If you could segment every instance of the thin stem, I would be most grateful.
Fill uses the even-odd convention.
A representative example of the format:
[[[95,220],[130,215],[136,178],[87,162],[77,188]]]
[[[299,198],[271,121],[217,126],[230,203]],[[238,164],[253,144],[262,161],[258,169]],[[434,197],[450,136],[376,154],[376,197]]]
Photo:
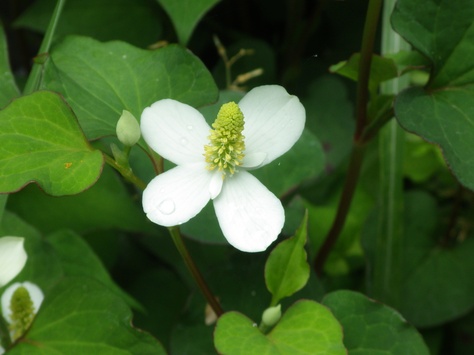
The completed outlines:
[[[108,164],[115,169],[128,181],[134,185],[138,188],[142,190],[143,190],[147,187],[146,183],[136,176],[130,168],[127,168],[117,163],[118,162],[108,155],[104,153],[103,154],[103,155],[107,164]]]
[[[215,297],[204,280],[199,270],[190,255],[184,243],[184,241],[180,232],[179,227],[170,227],[169,231],[172,237],[174,243],[184,261],[187,268],[194,278],[203,295],[213,310],[215,314],[219,317],[224,313],[220,305]]]
[[[356,112],[356,122],[355,141],[358,142],[367,124],[367,104],[369,97],[369,81],[371,64],[376,33],[382,2],[382,0],[372,0],[369,2],[366,20],[364,28],[363,38],[361,48],[361,56],[359,66],[359,71],[357,87]]]
[[[181,256],[187,268],[195,280],[203,295],[218,317],[224,313],[219,303],[210,290],[202,275],[196,265],[187,249],[178,226],[169,228],[169,231],[172,237],[173,241]],[[146,184],[134,174],[130,168],[119,164],[111,157],[106,154],[103,154],[107,163],[115,169],[120,172],[122,176],[137,187],[142,190],[146,189]]]
[[[364,146],[355,146],[352,153],[345,183],[336,214],[336,216],[323,244],[319,250],[314,263],[314,268],[317,275],[322,276],[324,265],[330,252],[337,240],[344,225],[352,200],[353,195],[355,190],[362,163],[364,152]]]
[[[44,37],[40,48],[37,54],[40,56],[45,54],[49,51],[60,16],[66,0],[58,0],[48,27]],[[30,73],[23,92],[25,94],[29,94],[33,92],[38,89],[42,74],[42,70],[44,63],[39,63],[35,62]]]
[[[394,111],[393,107],[386,111],[379,117],[366,126],[366,127],[360,138],[361,142],[368,142],[374,137],[375,137],[382,127],[394,117]]]
[[[314,264],[315,271],[318,275],[322,275],[324,265],[331,250],[337,240],[344,225],[352,200],[357,183],[363,159],[364,151],[362,136],[367,125],[367,104],[369,96],[369,79],[371,63],[375,37],[382,3],[382,0],[370,0],[368,7],[361,48],[361,57],[359,66],[359,70],[357,90],[356,115],[356,128],[354,136],[354,145],[350,161],[345,183],[334,221],[316,257]]]

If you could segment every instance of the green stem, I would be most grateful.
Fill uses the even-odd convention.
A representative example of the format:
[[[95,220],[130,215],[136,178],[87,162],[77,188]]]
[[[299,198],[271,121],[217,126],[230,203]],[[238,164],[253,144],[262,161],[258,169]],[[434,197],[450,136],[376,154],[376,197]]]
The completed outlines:
[[[361,48],[361,57],[359,67],[359,71],[357,89],[356,114],[356,128],[354,136],[354,146],[350,161],[345,183],[333,224],[325,239],[322,246],[318,252],[314,264],[315,271],[318,275],[322,275],[324,265],[331,250],[337,240],[344,225],[352,200],[363,160],[364,150],[362,137],[367,125],[367,105],[369,97],[369,78],[374,44],[382,1],[383,0],[370,0],[368,7]]]
[[[37,55],[43,55],[49,52],[56,28],[59,21],[60,16],[66,0],[58,0],[48,27]],[[42,70],[44,63],[40,63],[34,62],[23,92],[26,95],[38,90],[41,79],[42,74]]]
[[[116,160],[115,160],[107,154],[103,153],[103,155],[107,164],[108,164],[115,169],[128,181],[134,185],[138,188],[142,190],[144,190],[147,186],[145,182],[138,178],[129,167],[125,167],[122,165],[118,164]]]
[[[191,257],[184,243],[184,241],[180,232],[179,227],[170,227],[169,230],[175,245],[184,261],[187,268],[192,275],[206,300],[213,310],[215,314],[219,317],[224,313],[220,305],[217,300],[212,293],[203,278],[202,275]]]
[[[346,179],[334,221],[325,239],[323,244],[319,250],[314,263],[314,268],[317,275],[322,276],[324,265],[328,257],[342,230],[351,204],[353,195],[355,190],[362,163],[364,152],[364,146],[355,146],[353,149],[348,170]]]

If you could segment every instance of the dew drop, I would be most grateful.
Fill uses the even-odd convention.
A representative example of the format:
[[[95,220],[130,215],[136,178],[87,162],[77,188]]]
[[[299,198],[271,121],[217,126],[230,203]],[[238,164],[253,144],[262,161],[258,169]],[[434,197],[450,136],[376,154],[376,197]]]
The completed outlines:
[[[185,145],[189,142],[188,141],[186,138],[181,138],[181,144]]]
[[[188,125],[187,128],[189,131],[193,130],[193,126],[192,125]]]
[[[165,199],[159,204],[158,208],[160,212],[166,215],[168,215],[172,214],[175,210],[175,203],[170,199]]]

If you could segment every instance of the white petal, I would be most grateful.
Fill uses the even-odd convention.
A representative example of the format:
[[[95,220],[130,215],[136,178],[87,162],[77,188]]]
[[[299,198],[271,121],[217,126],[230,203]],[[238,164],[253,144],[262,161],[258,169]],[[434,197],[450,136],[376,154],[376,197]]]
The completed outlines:
[[[198,214],[211,198],[210,185],[214,173],[207,170],[205,162],[195,164],[178,166],[158,176],[151,181],[143,192],[143,199],[142,201],[144,210],[150,220],[157,224],[168,227],[183,224]]]
[[[2,314],[5,319],[8,323],[11,323],[11,311],[10,309],[11,299],[15,291],[21,286],[25,287],[27,290],[33,303],[34,309],[35,314],[37,314],[44,299],[44,295],[40,288],[37,285],[27,281],[21,283],[19,282],[13,284],[6,289],[1,298]]]
[[[23,268],[25,264],[27,259],[27,255],[24,246],[24,238],[18,237],[7,236],[0,238],[0,287],[2,287],[12,280],[12,279],[18,275]]]
[[[213,176],[210,183],[210,189],[209,187],[210,193],[210,197],[211,199],[215,199],[220,193],[222,189],[224,179],[223,181],[222,173],[217,171],[213,173]]]
[[[246,154],[243,162],[242,167],[248,170],[256,169],[260,167],[264,164],[267,154],[262,152],[256,152],[258,153],[254,153]]]
[[[265,152],[267,155],[262,165],[266,165],[289,150],[299,138],[303,131],[305,123],[305,109],[296,96],[289,95],[283,87],[275,85],[270,85],[266,86],[261,86],[253,89],[239,102],[239,106],[243,112],[245,121],[243,134],[245,137],[246,154]]]
[[[189,163],[204,161],[204,145],[208,144],[208,137],[210,133],[210,128],[203,117],[197,110],[190,106],[171,99],[165,99],[154,103],[143,111],[140,124],[143,137],[150,147],[164,158],[178,165]]]
[[[219,223],[224,235],[229,243],[239,250],[247,252],[255,252],[264,251],[278,236],[283,226],[285,218],[284,214],[284,210],[279,199],[274,195],[252,175],[244,170],[224,180],[224,186],[219,196],[213,200],[216,213]]]

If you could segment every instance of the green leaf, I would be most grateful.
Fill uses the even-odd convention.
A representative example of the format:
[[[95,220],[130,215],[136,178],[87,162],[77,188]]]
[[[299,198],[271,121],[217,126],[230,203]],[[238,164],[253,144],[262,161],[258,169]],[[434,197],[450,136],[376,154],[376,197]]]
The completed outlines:
[[[372,59],[371,69],[369,81],[369,87],[371,91],[376,90],[380,83],[398,77],[398,72],[395,63],[392,59],[374,55]],[[353,80],[358,81],[360,54],[356,53],[350,57],[348,61],[341,62],[330,67],[330,71]]]
[[[273,250],[269,256],[265,268],[265,277],[267,288],[273,294],[271,305],[274,306],[278,304],[280,300],[293,294],[305,286],[310,274],[310,268],[307,261],[307,255],[304,247],[307,239],[307,231],[308,213],[306,212],[299,228],[296,232],[294,236],[278,244]]]
[[[158,0],[158,1],[170,17],[176,31],[180,44],[185,45],[187,44],[192,34],[195,27],[204,14],[221,0]]]
[[[353,206],[357,206],[357,208],[351,208],[347,217],[339,238],[329,256],[328,260],[325,265],[324,271],[330,275],[337,276],[348,274],[356,266],[360,266],[363,261],[363,257],[359,241],[361,230],[368,215],[372,209],[374,202],[371,196],[361,187],[356,189],[353,199]],[[311,246],[310,253],[313,257],[323,244],[325,236],[328,234],[336,214],[340,195],[340,190],[337,194],[333,194],[330,200],[323,205],[314,205],[308,202],[305,203],[309,213],[308,230],[309,245]]]
[[[344,331],[344,345],[347,347],[349,355],[353,354],[376,355],[382,354],[399,355],[429,355],[428,349],[424,343],[422,338],[415,328],[407,323],[397,311],[381,303],[376,302],[359,293],[345,290],[341,290],[330,293],[324,297],[322,303],[329,307],[342,326]]]
[[[73,232],[66,230],[58,231],[46,237],[41,237],[40,233],[16,215],[6,211],[0,227],[0,235],[17,235],[25,238],[25,246],[28,256],[28,261],[17,279],[31,281],[37,283],[44,291],[48,290],[61,279],[65,277],[90,277],[100,282],[110,290],[136,308],[140,308],[140,305],[115,284],[99,259],[84,240]]]
[[[9,56],[6,37],[3,27],[0,22],[0,74],[2,79],[0,81],[0,108],[3,108],[11,99],[20,95],[20,92],[16,84],[10,67],[9,60]]]
[[[162,32],[161,19],[158,6],[151,1],[143,0],[67,0],[55,33],[56,37],[72,34],[92,37],[98,40],[105,41],[118,39],[142,47],[149,46],[160,38]],[[15,26],[25,28],[44,33],[50,20],[56,1],[52,0],[36,0],[15,22]]]
[[[123,42],[112,42],[102,43],[89,38],[73,36],[67,38],[59,45],[53,49],[45,75],[45,86],[49,89],[61,92],[72,107],[88,139],[95,139],[108,135],[115,135],[116,124],[124,109],[132,113],[135,117],[139,118],[144,108],[161,99],[170,98],[196,107],[211,103],[217,99],[217,88],[210,74],[202,62],[187,50],[177,45],[171,45],[152,51],[140,49]]]
[[[432,327],[457,318],[471,310],[474,306],[474,260],[471,256],[474,252],[474,239],[470,238],[458,242],[451,246],[442,246],[439,241],[446,232],[446,226],[441,224],[444,217],[437,208],[435,199],[426,192],[413,191],[405,195],[404,233],[405,237],[401,246],[403,251],[401,263],[403,267],[401,281],[398,310],[410,323],[418,327]],[[369,265],[373,265],[374,254],[378,252],[374,242],[377,232],[371,218],[365,227],[363,238],[363,243]]]
[[[131,322],[132,313],[123,301],[98,282],[87,278],[65,278],[45,295],[45,299],[30,329],[21,341],[8,350],[9,354],[84,354],[167,354],[160,343],[148,334],[132,327]]]
[[[15,100],[0,112],[0,139],[2,143],[0,147],[0,192],[14,192],[32,181],[37,182],[45,192],[55,196],[75,194],[86,189],[96,182],[102,170],[103,160],[101,152],[92,148],[86,140],[73,113],[60,96],[51,92],[41,91]]]
[[[182,312],[189,298],[189,290],[176,273],[170,270],[156,268],[144,273],[140,273],[134,277],[133,284],[129,287],[130,291],[145,308],[147,312],[136,312],[134,316],[134,324],[141,328],[150,332],[162,342],[166,347],[170,339],[171,333],[178,317]]]
[[[67,231],[59,231],[51,235],[46,238],[48,244],[53,248],[61,266],[62,272],[65,276],[72,277],[91,277],[100,282],[112,292],[126,300],[129,305],[133,305],[136,309],[142,307],[120,288],[116,285],[98,257],[94,253],[89,246],[81,237],[74,233],[66,230]]]
[[[231,355],[236,354],[256,355],[265,354],[303,354],[320,355],[347,354],[342,342],[342,330],[338,322],[327,308],[313,301],[304,300],[296,303],[287,310],[274,328],[266,335],[260,332],[252,320],[237,312],[226,313],[219,318],[214,335],[216,348],[219,353]]]
[[[461,0],[456,3],[432,0],[413,1],[402,0],[397,3],[392,19],[393,27],[417,49],[430,59],[432,66],[431,76],[426,88],[412,88],[401,93],[395,103],[395,112],[398,120],[404,128],[421,136],[425,139],[440,146],[449,165],[461,183],[474,190],[474,162],[470,153],[471,143],[474,139],[474,131],[472,127],[474,123],[474,62],[466,59],[474,57],[474,48],[472,44],[474,40],[474,3],[469,0]]]
[[[324,170],[329,173],[333,171],[348,155],[352,148],[352,137],[355,126],[353,116],[353,106],[348,96],[348,90],[344,85],[341,78],[334,76],[324,75],[311,83],[307,95],[301,98],[306,110],[306,126],[320,141],[323,148],[324,156]]]

